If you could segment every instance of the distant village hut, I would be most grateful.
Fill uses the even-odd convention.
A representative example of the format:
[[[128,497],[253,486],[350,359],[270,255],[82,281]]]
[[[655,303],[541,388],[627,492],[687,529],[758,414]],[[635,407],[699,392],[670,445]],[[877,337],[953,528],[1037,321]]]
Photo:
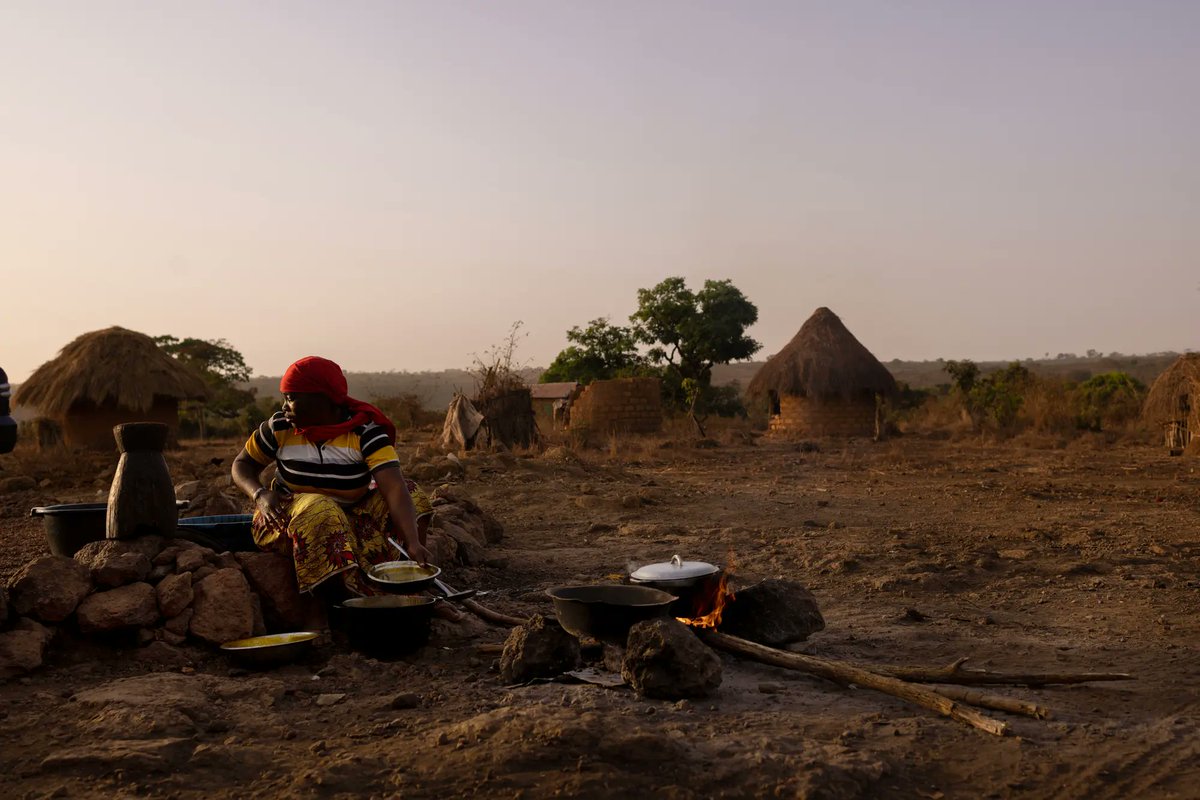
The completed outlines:
[[[535,420],[529,387],[524,386],[501,393],[477,397],[473,403],[484,418],[483,427],[487,442],[492,445],[501,444],[510,448],[517,447],[528,448],[538,440],[538,428]]]
[[[895,380],[885,367],[855,338],[831,310],[822,306],[807,320],[793,339],[761,368],[747,387],[747,395],[768,398],[770,403],[769,433],[780,436],[873,436],[879,433],[879,406],[881,399],[893,396],[897,391]]]
[[[529,387],[535,416],[539,429],[546,431],[565,428],[569,421],[569,409],[581,387],[579,383],[571,381],[533,384]]]
[[[1189,353],[1181,356],[1160,375],[1151,386],[1143,406],[1143,419],[1152,424],[1161,426],[1164,433],[1164,444],[1173,451],[1181,451],[1194,442],[1200,442],[1200,353]]]
[[[208,393],[203,380],[194,372],[160,349],[148,335],[115,326],[81,335],[62,349],[57,357],[39,367],[19,388],[14,397],[15,405],[36,407],[42,416],[60,425],[64,444],[71,446],[108,450],[115,449],[113,427],[124,422],[153,421],[168,424],[173,437],[179,426],[178,409],[180,400],[205,399]]]
[[[571,404],[569,429],[574,430],[585,430],[591,433],[630,433],[641,434],[658,432],[662,425],[662,411],[661,388],[659,379],[650,377],[638,377],[594,381],[585,388]]]

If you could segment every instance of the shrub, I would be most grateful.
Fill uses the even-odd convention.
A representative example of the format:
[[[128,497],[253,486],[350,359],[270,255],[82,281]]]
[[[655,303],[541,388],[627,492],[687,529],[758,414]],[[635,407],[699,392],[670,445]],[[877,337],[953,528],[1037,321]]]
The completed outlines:
[[[1073,396],[1077,422],[1080,428],[1095,431],[1125,425],[1139,417],[1145,388],[1141,382],[1124,372],[1110,372],[1096,375],[1082,383],[1076,389]]]

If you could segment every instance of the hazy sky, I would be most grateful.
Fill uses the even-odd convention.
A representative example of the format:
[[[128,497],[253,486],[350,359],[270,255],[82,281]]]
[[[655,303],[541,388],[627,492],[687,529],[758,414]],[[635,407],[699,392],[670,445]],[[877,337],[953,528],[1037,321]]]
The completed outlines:
[[[524,320],[519,359],[544,366],[565,343],[565,329],[603,315],[623,323],[635,307],[636,290],[680,274],[696,289],[707,278],[731,278],[759,308],[760,358],[779,349],[817,306],[830,306],[878,358],[1014,358],[1083,350],[1142,352],[1198,347],[1200,320],[1200,2],[1155,0],[709,2],[656,0],[416,2],[63,2],[0,0],[0,363],[17,383],[82,332],[117,324],[152,334],[228,339],[259,374],[277,374],[300,355],[324,354],[351,370],[461,368]]]

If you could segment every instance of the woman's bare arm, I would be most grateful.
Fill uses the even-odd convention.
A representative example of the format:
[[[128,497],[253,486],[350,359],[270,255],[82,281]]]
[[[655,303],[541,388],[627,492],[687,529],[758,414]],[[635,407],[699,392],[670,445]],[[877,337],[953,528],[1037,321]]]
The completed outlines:
[[[420,542],[415,508],[399,466],[394,463],[376,469],[373,474],[379,490],[388,507],[394,528],[401,533],[402,540],[411,558],[423,564],[428,564],[431,554]]]

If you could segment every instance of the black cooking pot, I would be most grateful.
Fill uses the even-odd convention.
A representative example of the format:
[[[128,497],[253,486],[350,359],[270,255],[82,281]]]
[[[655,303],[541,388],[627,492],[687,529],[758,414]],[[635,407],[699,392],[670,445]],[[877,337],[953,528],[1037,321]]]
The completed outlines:
[[[563,628],[577,637],[586,635],[601,641],[624,646],[630,628],[638,622],[659,617],[667,617],[674,598],[671,594],[649,587],[626,585],[585,585],[552,588],[547,592],[553,601],[556,617]]]
[[[670,562],[652,564],[641,567],[630,575],[630,582],[635,585],[651,587],[675,595],[677,599],[671,606],[671,615],[690,619],[706,615],[712,610],[711,606],[716,597],[723,574],[722,568],[705,562],[693,561],[683,561],[679,555],[675,555]]]
[[[351,647],[374,656],[397,656],[413,652],[426,644],[430,638],[432,610],[438,598],[419,595],[382,595],[348,599],[333,607],[332,625],[347,634]]]

